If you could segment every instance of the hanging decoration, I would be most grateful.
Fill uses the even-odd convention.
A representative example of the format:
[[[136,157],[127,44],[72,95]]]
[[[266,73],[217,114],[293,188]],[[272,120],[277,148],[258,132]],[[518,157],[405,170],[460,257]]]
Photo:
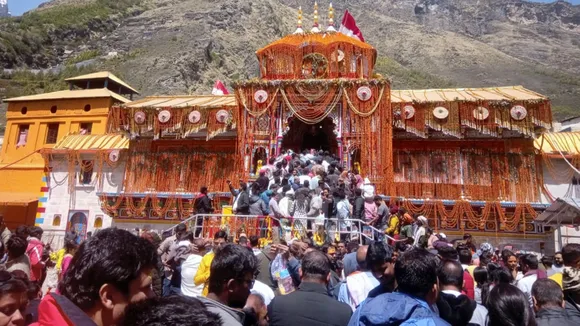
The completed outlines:
[[[358,99],[364,102],[365,102],[371,99],[372,97],[372,93],[371,89],[367,86],[360,86],[357,91],[357,95]]]
[[[188,118],[189,123],[193,124],[197,124],[201,119],[201,114],[198,110],[194,110],[189,113]]]
[[[449,115],[449,111],[447,108],[440,106],[438,107],[437,107],[433,110],[433,114],[436,118],[441,120],[446,119]]]
[[[159,122],[163,124],[168,123],[171,118],[171,112],[168,110],[163,110],[159,112],[158,117]]]
[[[120,151],[118,150],[113,150],[109,153],[108,157],[110,162],[114,163],[118,162],[120,155]]]
[[[489,111],[487,108],[480,106],[479,107],[473,110],[473,117],[477,120],[481,120],[479,121],[486,120],[489,116]]]
[[[225,110],[219,110],[216,114],[216,118],[217,122],[224,124],[225,124],[229,117],[229,113]]]
[[[520,121],[526,118],[527,114],[527,112],[526,108],[520,105],[516,105],[510,109],[510,114],[513,119],[516,120]]]
[[[142,111],[137,111],[134,116],[134,120],[137,125],[141,125],[145,123],[146,119],[146,114]]]
[[[268,98],[268,94],[265,90],[259,89],[261,90],[257,90],[254,94],[254,99],[258,104],[262,104],[266,102]]]
[[[415,116],[415,108],[411,105],[407,105],[403,107],[404,117],[406,120],[411,119]]]

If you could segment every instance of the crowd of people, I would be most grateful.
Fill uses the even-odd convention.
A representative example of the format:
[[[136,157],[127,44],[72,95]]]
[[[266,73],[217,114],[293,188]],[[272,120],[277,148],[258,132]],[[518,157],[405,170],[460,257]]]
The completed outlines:
[[[289,242],[270,243],[260,249],[258,236],[232,238],[224,231],[217,232],[211,240],[194,237],[194,232],[179,223],[172,236],[163,240],[154,232],[142,229],[138,235],[116,228],[104,229],[82,241],[74,234],[67,234],[63,248],[55,252],[42,242],[42,229],[35,227],[19,227],[11,233],[0,218],[2,247],[5,253],[0,274],[0,325],[288,325],[341,325],[345,326],[396,325],[556,325],[580,325],[580,244],[568,244],[553,257],[543,256],[540,261],[536,255],[495,249],[487,242],[477,246],[470,234],[457,241],[447,241],[445,236],[433,241],[425,240],[418,243],[377,241],[362,245],[357,241],[338,241],[320,246],[307,239],[294,239]],[[47,268],[58,270],[57,288],[40,291],[46,281]]]
[[[227,326],[302,325],[366,326],[377,325],[452,325],[509,326],[580,325],[580,244],[568,244],[553,256],[501,250],[488,243],[477,245],[470,233],[453,240],[431,230],[426,216],[412,216],[402,208],[388,205],[357,172],[343,171],[335,158],[323,152],[289,153],[258,169],[260,177],[249,187],[242,181],[238,190],[229,183],[234,196],[233,209],[237,215],[270,215],[276,217],[282,229],[287,222],[302,226],[303,232],[267,242],[255,235],[232,233],[225,227],[208,238],[196,227],[191,229],[179,223],[166,238],[147,228],[132,232],[110,227],[83,238],[74,233],[67,233],[62,248],[55,250],[43,242],[41,228],[21,226],[9,231],[0,215],[0,242],[2,257],[0,264],[0,325],[99,325],[180,325]],[[212,214],[214,206],[204,186],[193,203],[198,214]],[[362,221],[359,225],[372,226],[373,237],[362,237],[352,221]]]

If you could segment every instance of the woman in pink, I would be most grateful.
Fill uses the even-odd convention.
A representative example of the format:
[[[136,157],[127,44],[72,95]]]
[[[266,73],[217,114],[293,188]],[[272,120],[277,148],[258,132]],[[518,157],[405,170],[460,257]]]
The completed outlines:
[[[74,240],[69,239],[65,239],[65,246],[64,244],[65,254],[62,263],[61,273],[59,277],[60,281],[63,278],[67,270],[78,247],[78,246]]]

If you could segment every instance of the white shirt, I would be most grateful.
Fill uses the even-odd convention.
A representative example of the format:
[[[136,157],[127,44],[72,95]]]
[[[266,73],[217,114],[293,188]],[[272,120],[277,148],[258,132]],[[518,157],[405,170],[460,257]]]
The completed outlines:
[[[262,251],[258,248],[252,248],[252,250],[255,256],[258,256]]]
[[[537,279],[537,274],[530,274],[532,275],[525,276],[520,279],[517,283],[517,287],[524,293],[531,307],[533,308],[533,302],[531,293],[532,287],[535,282]]]
[[[300,187],[301,186],[303,185],[305,180],[308,180],[310,184],[311,178],[307,175],[301,175],[299,178],[300,185],[299,183]]]
[[[182,280],[181,287],[182,294],[189,297],[198,297],[202,295],[204,284],[198,285],[200,286],[195,286],[194,282],[194,278],[197,272],[202,260],[202,256],[194,254],[191,254],[181,265],[182,270],[181,271]]]
[[[274,299],[275,295],[273,291],[270,287],[263,283],[257,280],[256,279],[253,288],[252,286],[251,293],[254,294],[259,294],[264,300],[265,305],[268,306],[273,299]]]

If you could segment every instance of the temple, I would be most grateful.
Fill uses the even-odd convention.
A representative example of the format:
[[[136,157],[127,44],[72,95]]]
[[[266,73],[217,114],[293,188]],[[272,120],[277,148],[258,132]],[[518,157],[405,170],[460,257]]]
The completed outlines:
[[[533,220],[550,204],[544,190],[543,169],[534,140],[552,127],[552,116],[549,98],[520,86],[481,88],[411,90],[392,90],[389,79],[374,72],[377,50],[369,44],[335,31],[331,24],[325,29],[315,20],[311,31],[303,31],[301,12],[296,32],[271,43],[256,52],[260,70],[260,78],[236,82],[233,95],[165,96],[148,97],[132,102],[113,105],[108,115],[107,128],[112,146],[84,147],[77,144],[67,152],[65,146],[55,146],[52,159],[58,158],[73,169],[70,161],[94,163],[95,189],[105,219],[112,218],[112,224],[122,227],[141,227],[147,223],[161,230],[190,217],[193,212],[193,201],[201,186],[207,185],[218,207],[232,204],[226,180],[253,180],[260,165],[288,150],[298,152],[312,148],[337,154],[347,169],[358,169],[390,203],[404,207],[412,213],[426,215],[433,230],[458,236],[468,232],[498,245],[518,241],[535,250],[546,240],[545,231]],[[134,94],[135,90],[119,82],[99,83],[96,87]],[[114,187],[106,186],[112,169],[116,170]],[[80,78],[70,80],[87,88],[92,85]]]

